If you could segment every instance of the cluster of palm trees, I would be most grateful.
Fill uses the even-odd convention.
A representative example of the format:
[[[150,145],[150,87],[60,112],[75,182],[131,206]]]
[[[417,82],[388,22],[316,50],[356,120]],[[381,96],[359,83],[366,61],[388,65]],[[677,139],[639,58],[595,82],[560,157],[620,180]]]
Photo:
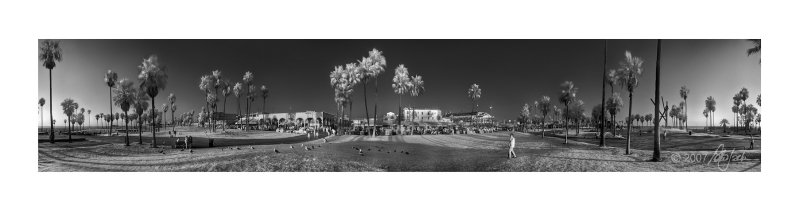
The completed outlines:
[[[398,129],[402,127],[402,123],[404,119],[404,112],[402,108],[402,96],[407,93],[414,97],[421,95],[425,90],[424,85],[424,81],[422,80],[422,76],[417,75],[413,76],[409,76],[408,70],[404,64],[400,64],[395,70],[395,74],[393,80],[392,87],[394,91],[400,98],[398,106],[398,117],[396,118],[397,122]],[[413,118],[416,114],[412,114],[412,121],[414,120]]]
[[[737,131],[742,128],[747,132],[751,131],[751,125],[756,123],[760,123],[761,114],[758,113],[758,109],[752,104],[747,104],[746,102],[749,97],[749,91],[747,88],[743,87],[738,93],[734,94],[733,101],[734,104],[731,109],[734,114],[734,125]],[[756,101],[759,107],[761,106],[761,95],[758,95]]]
[[[367,57],[363,57],[356,63],[347,63],[344,67],[340,66],[336,66],[330,74],[330,83],[334,90],[334,100],[339,108],[343,112],[345,106],[349,106],[351,110],[350,113],[352,116],[352,93],[355,86],[361,83],[364,91],[365,118],[368,126],[369,124],[369,107],[367,103],[367,86],[370,81],[374,81],[375,87],[375,92],[373,118],[377,120],[377,106],[378,88],[377,77],[384,72],[387,64],[382,52],[376,49],[373,49],[369,52]],[[372,136],[376,135],[373,128]]]

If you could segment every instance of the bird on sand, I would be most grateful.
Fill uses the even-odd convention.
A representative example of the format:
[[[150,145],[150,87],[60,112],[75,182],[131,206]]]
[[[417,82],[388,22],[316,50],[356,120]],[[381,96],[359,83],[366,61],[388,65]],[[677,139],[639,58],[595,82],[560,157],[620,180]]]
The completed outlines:
[[[254,149],[254,147],[252,146],[250,146],[250,149]]]
[[[273,150],[275,153],[279,153],[279,151],[275,148],[273,148]]]
[[[193,153],[193,151],[191,148],[189,152],[191,153],[189,154]]]
[[[304,146],[305,150],[308,150],[306,151],[310,150],[309,147],[305,146],[305,148]]]
[[[289,148],[292,149],[293,149],[293,145],[290,145]]]

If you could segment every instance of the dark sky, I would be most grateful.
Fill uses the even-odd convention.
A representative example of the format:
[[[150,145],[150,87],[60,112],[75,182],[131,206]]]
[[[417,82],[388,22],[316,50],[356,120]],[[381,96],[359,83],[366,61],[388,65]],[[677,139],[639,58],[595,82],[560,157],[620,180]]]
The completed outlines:
[[[489,105],[500,119],[511,119],[517,116],[524,103],[530,103],[546,94],[555,101],[560,91],[560,84],[567,80],[573,81],[579,89],[577,97],[585,102],[587,112],[600,101],[603,58],[603,40],[61,40],[64,58],[53,71],[53,84],[54,114],[59,123],[65,118],[58,104],[69,96],[83,107],[92,110],[92,114],[109,112],[108,88],[103,81],[105,72],[110,69],[118,73],[120,78],[136,80],[138,64],[150,54],[157,54],[162,64],[168,66],[168,86],[155,100],[158,108],[170,93],[176,93],[179,113],[204,106],[204,95],[198,88],[200,77],[216,69],[223,70],[223,76],[233,81],[240,81],[245,71],[253,71],[257,87],[264,83],[272,91],[266,106],[267,112],[280,112],[314,110],[332,112],[336,110],[328,76],[335,66],[357,61],[374,48],[384,52],[388,64],[385,72],[379,76],[379,114],[397,110],[399,97],[391,90],[391,79],[397,66],[404,63],[411,75],[422,75],[427,91],[421,96],[413,98],[404,95],[403,102],[419,107],[433,107],[448,111],[469,111],[471,106],[466,90],[472,82],[480,85],[483,95],[479,102],[481,111],[488,111]],[[688,100],[690,125],[703,125],[705,119],[701,114],[706,96],[714,96],[717,100],[717,121],[726,118],[731,119],[732,96],[743,87],[748,87],[751,97],[746,103],[755,103],[755,97],[761,92],[759,55],[748,57],[745,52],[752,44],[743,40],[664,40],[662,55],[662,94],[672,105],[679,102],[679,89],[684,84],[691,89]],[[616,68],[626,49],[645,60],[645,68],[640,87],[634,92],[633,113],[651,113],[653,108],[649,101],[653,94],[656,51],[656,40],[608,40],[608,67]],[[48,71],[38,63],[38,95],[47,99],[48,89]],[[353,110],[356,117],[364,117],[362,88],[357,85],[354,97]],[[370,83],[368,91],[369,106],[372,113],[374,84]],[[618,119],[627,116],[628,94],[624,92],[625,111]],[[236,103],[233,98],[228,98],[228,110],[235,110]],[[260,97],[255,104],[256,110],[260,111],[261,101]]]

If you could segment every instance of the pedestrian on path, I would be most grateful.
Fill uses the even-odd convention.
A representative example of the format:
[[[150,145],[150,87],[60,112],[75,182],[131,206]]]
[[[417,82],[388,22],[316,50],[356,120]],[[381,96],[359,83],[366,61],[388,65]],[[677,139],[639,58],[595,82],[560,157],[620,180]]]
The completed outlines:
[[[508,157],[509,159],[513,157],[514,158],[516,158],[516,155],[514,151],[515,144],[515,140],[513,132],[510,135],[510,145],[508,153]]]

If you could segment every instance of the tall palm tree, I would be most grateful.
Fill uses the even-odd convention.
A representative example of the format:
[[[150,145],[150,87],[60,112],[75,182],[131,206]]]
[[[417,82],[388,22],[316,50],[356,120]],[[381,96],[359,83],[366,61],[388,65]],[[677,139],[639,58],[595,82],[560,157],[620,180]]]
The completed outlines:
[[[49,139],[51,144],[55,144],[54,128],[54,124],[52,109],[52,71],[55,67],[57,62],[62,61],[62,50],[59,41],[49,40],[44,40],[39,46],[39,50],[38,57],[39,61],[41,61],[43,66],[49,70],[49,98],[50,122],[50,126]]]
[[[112,93],[112,88],[114,88],[118,81],[118,76],[116,72],[111,72],[113,71],[109,69],[105,75],[104,80],[104,81],[109,88],[109,101],[110,113],[113,114]],[[111,135],[112,129],[113,128],[109,127],[109,135]]]
[[[377,78],[380,74],[384,72],[387,64],[386,59],[382,54],[382,52],[374,48],[369,52],[369,57],[364,57],[359,61],[358,68],[361,73],[362,80],[364,83],[365,109],[366,107],[366,86],[369,79],[374,80],[375,86],[374,112],[373,115],[374,119],[377,120],[377,112],[378,90],[378,82]],[[377,129],[372,129],[372,136],[374,137]],[[367,123],[369,121],[368,107],[367,109]]]
[[[252,83],[253,79],[254,81],[254,76],[252,72],[248,71],[244,74],[243,78],[243,82],[246,87],[247,85],[246,100],[246,111],[245,118],[246,123],[245,130],[248,130],[249,124],[249,119],[250,111],[249,106],[252,99],[252,95],[254,90]]]
[[[262,101],[262,112],[265,113],[266,113],[266,100],[269,96],[269,89],[264,85],[263,84],[260,88]]]
[[[410,80],[409,84],[410,84],[409,92],[412,97],[415,97],[420,95],[424,93],[425,90],[424,85],[424,81],[423,81],[421,76],[417,75],[416,75],[410,78]],[[414,119],[414,115],[412,115],[412,122]]]
[[[122,115],[127,117],[129,109],[130,109],[131,105],[135,103],[136,98],[136,94],[135,90],[133,86],[133,82],[127,79],[123,79],[118,82],[118,84],[114,90],[115,96],[113,99],[114,104],[120,107],[124,114]],[[125,146],[130,146],[128,127],[128,119],[125,119],[125,129],[126,131]]]
[[[564,115],[565,123],[564,130],[565,140],[564,144],[567,144],[568,136],[569,114],[569,106],[575,101],[578,88],[573,85],[575,84],[571,81],[565,81],[561,86],[563,88],[560,95],[559,100],[564,105],[565,109]]]
[[[174,112],[175,112],[177,108],[175,103],[176,101],[176,96],[173,94],[175,93],[170,93],[170,95],[168,97],[169,104],[171,112],[171,119],[173,126],[172,132],[173,131],[175,131],[175,124]]]
[[[478,84],[473,84],[469,87],[468,92],[468,96],[471,100],[472,102],[472,112],[475,112],[477,107],[477,102],[480,98],[482,93],[481,94],[481,90]]]
[[[687,103],[688,105],[687,101],[688,93],[689,95],[690,91],[685,85],[683,86],[682,86],[679,93],[681,98],[683,98],[685,106]],[[684,109],[684,113],[682,114],[687,115],[688,113],[688,107],[685,107]],[[688,131],[688,122],[684,122],[684,125]]]
[[[661,118],[664,113],[660,113],[660,103],[665,103],[661,99],[660,91],[661,59],[661,49],[662,41],[660,38],[657,42],[657,49],[655,85],[655,93],[654,100],[651,99],[652,103],[653,101],[654,109],[653,125],[654,141],[653,154],[652,161],[659,162],[661,161],[660,135],[660,128],[659,126]]]
[[[710,121],[710,125],[708,125],[712,127],[713,130],[714,115],[713,115],[716,109],[716,103],[715,99],[711,96],[708,96],[705,101],[705,104],[706,108],[711,116]]]
[[[552,104],[551,106],[551,101],[549,96],[543,96],[539,99],[538,104],[539,110],[542,114],[542,131],[541,135],[544,139],[544,135],[545,131],[544,131],[547,115],[551,112]]]
[[[90,122],[91,118],[91,113],[92,111],[91,110],[87,110],[87,114],[89,117],[89,121],[88,126],[91,127],[91,120]]]
[[[606,92],[607,74],[607,40],[604,40],[604,50],[603,69],[603,73],[602,78],[603,76],[602,89],[602,95],[600,109],[601,116],[600,129],[600,142],[599,146],[601,147],[605,147],[605,132],[606,124],[605,105],[604,101],[606,100]],[[612,87],[613,89],[613,84]]]
[[[212,114],[217,112],[217,105],[220,86],[221,88],[223,83],[223,79],[222,72],[219,70],[214,70],[211,75],[212,75],[214,81],[212,86],[214,93],[215,99],[212,105],[213,110]],[[212,128],[214,132],[216,131],[216,127],[217,121],[214,114],[211,115],[213,124]]]
[[[265,106],[266,104],[266,100],[269,96],[269,89],[264,85],[263,84],[260,88],[262,101],[262,112],[266,112]]]
[[[243,84],[240,82],[236,82],[232,90],[234,95],[237,99],[237,107],[238,115],[241,116],[241,108],[240,104],[243,87]]]
[[[227,80],[223,80],[220,87],[222,90],[223,98],[223,113],[226,113],[227,97],[231,95],[232,89],[230,86],[230,81],[226,79]],[[223,127],[223,131],[225,131],[227,125],[226,125],[224,126]]]
[[[620,85],[623,85],[627,90],[629,94],[629,107],[628,113],[630,117],[632,110],[632,95],[634,91],[638,86],[639,82],[639,77],[641,76],[643,69],[643,59],[633,56],[629,51],[625,51],[625,60],[621,61],[620,64],[621,68],[619,69],[619,73]],[[630,143],[631,139],[630,135],[631,123],[628,119],[627,130],[627,138],[626,155],[630,155]]]
[[[141,90],[147,93],[151,100],[151,115],[155,116],[155,97],[158,95],[159,91],[164,89],[167,84],[166,66],[160,66],[157,55],[150,55],[148,58],[143,60],[142,64],[138,66],[140,73],[138,78],[140,82],[139,87]],[[153,136],[152,147],[157,148],[157,139],[155,133],[155,117],[151,120],[153,128],[152,132]]]
[[[395,70],[394,76],[392,80],[393,82],[392,87],[395,93],[399,95],[399,99],[397,120],[398,130],[402,127],[402,119],[404,114],[402,110],[402,96],[407,93],[410,87],[410,81],[407,68],[401,63]],[[341,66],[338,67],[341,68]],[[402,136],[402,131],[401,134]]]
[[[211,109],[209,108],[211,104],[213,104],[216,99],[215,96],[211,96],[214,94],[213,90],[214,82],[215,84],[214,79],[212,75],[202,75],[200,81],[199,88],[205,95],[206,99],[205,112],[209,112]],[[206,116],[210,115],[206,113],[205,117]]]
[[[747,107],[746,101],[749,97],[749,92],[747,88],[744,87],[740,90],[739,95],[739,96],[742,102],[742,106],[745,107]],[[741,109],[745,111],[741,113],[744,115],[748,114],[748,111],[750,110],[745,109]],[[749,124],[745,124],[745,129],[749,129]]]
[[[753,47],[748,49],[747,51],[747,55],[749,56],[753,54],[760,54],[761,48],[761,40],[759,39],[749,39],[747,40],[754,44],[754,46]],[[761,59],[759,59],[759,63],[761,63]]]
[[[73,114],[75,114],[75,111],[79,108],[79,104],[74,101],[74,100],[70,98],[66,98],[61,104],[63,112],[68,118],[67,121],[72,123],[73,119]],[[70,144],[72,140],[71,136],[72,130],[70,126],[66,126],[68,127],[68,132],[69,140]]]
[[[706,109],[704,109],[702,113],[703,115],[706,119],[706,126],[709,126],[710,122],[708,119],[709,115],[709,111],[707,107]]]
[[[43,128],[43,107],[45,103],[45,99],[44,98],[40,98],[38,101],[38,104],[40,108],[39,115],[40,113],[40,132]]]
[[[96,125],[99,125],[99,120],[100,116],[102,113],[101,114],[97,114],[94,116],[96,120]]]

